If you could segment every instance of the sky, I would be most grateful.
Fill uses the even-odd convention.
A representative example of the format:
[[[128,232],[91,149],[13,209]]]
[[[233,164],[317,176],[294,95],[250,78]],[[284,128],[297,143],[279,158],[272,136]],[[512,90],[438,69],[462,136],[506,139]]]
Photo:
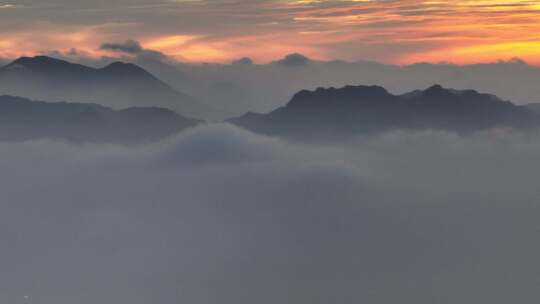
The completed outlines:
[[[111,50],[99,50],[102,43],[117,43],[130,39],[140,41],[143,47],[162,52],[179,60],[198,62],[228,62],[237,58],[248,56],[261,63],[272,61],[289,53],[298,52],[312,58],[324,60],[371,60],[385,63],[404,64],[419,62],[448,62],[462,64],[506,60],[517,57],[533,64],[540,64],[540,1],[513,0],[507,1],[484,1],[458,0],[450,1],[382,0],[317,1],[301,0],[50,0],[0,0],[0,57],[10,58],[56,50],[66,52],[72,49],[89,56],[104,56]]]

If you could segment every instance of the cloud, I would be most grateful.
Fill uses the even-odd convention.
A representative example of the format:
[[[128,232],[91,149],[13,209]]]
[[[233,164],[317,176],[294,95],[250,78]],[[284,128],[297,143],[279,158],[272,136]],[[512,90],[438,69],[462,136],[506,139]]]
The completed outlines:
[[[110,51],[131,56],[135,56],[135,59],[141,61],[160,61],[164,62],[172,60],[163,53],[158,51],[144,48],[141,43],[135,40],[128,40],[118,43],[112,42],[104,43],[100,46],[100,50]]]
[[[121,43],[103,43],[100,47],[101,50],[108,50],[130,54],[134,54],[134,55],[142,53],[144,50],[139,42],[134,40],[126,40],[125,42]]]
[[[234,60],[232,63],[232,65],[253,65],[254,63],[252,59],[248,57],[244,57],[237,60]]]
[[[286,56],[282,59],[277,61],[276,63],[280,65],[292,67],[306,66],[305,65],[309,64],[310,60],[309,58],[303,55],[298,53],[293,53],[295,54],[290,54]]]
[[[443,297],[451,302],[507,303],[512,300],[535,299],[537,292],[538,220],[537,187],[540,146],[538,137],[488,132],[465,138],[444,132],[394,133],[337,146],[304,146],[255,135],[228,125],[205,125],[155,145],[137,148],[97,145],[77,146],[45,141],[14,144],[0,143],[0,181],[3,187],[0,209],[0,237],[5,244],[0,254],[0,302],[23,303],[25,295],[42,304],[92,303],[139,304],[151,302],[222,303],[275,303],[293,301],[299,303],[388,303],[400,301],[428,303]]]
[[[228,62],[244,54],[250,54],[257,62],[267,62],[286,52],[299,52],[318,59],[373,60],[400,64],[421,61],[450,61],[462,63],[508,59],[508,53],[538,63],[538,43],[528,35],[539,28],[537,1],[457,1],[421,1],[417,0],[379,1],[289,1],[273,0],[251,1],[247,0],[231,1],[152,1],[148,0],[126,1],[42,1],[30,0],[21,5],[11,6],[7,9],[0,9],[0,26],[5,29],[0,42],[2,54],[12,57],[53,49],[65,50],[74,47],[92,52],[101,41],[112,41],[132,37],[143,44],[167,37],[200,37],[187,44],[176,47],[165,46],[154,49],[173,57],[179,54],[191,61],[204,62],[213,61]]]

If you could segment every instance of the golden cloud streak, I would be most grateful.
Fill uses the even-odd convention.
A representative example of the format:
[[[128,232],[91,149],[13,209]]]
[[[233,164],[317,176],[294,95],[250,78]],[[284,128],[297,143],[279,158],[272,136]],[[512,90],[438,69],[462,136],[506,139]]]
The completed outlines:
[[[174,13],[155,10],[152,14],[178,14],[178,20],[188,11],[190,16],[204,20],[208,26],[175,32],[172,28],[162,32],[158,30],[149,30],[141,34],[136,27],[117,33],[112,29],[104,30],[94,24],[68,28],[40,29],[39,35],[31,31],[7,32],[0,38],[0,56],[42,51],[46,49],[68,49],[75,47],[97,56],[103,53],[96,48],[100,43],[112,40],[139,39],[145,47],[191,61],[226,61],[243,56],[250,56],[259,61],[269,61],[290,52],[302,52],[311,57],[323,59],[366,59],[392,63],[410,63],[418,61],[449,61],[457,63],[467,63],[520,57],[528,61],[540,64],[540,20],[540,1],[515,0],[511,1],[478,1],[466,0],[444,1],[399,0],[395,1],[364,0],[332,1],[297,1],[271,0],[254,3],[246,0],[246,6],[229,7],[205,1],[177,2],[179,8],[189,4],[189,10],[178,10]],[[211,26],[215,19],[226,26]]]

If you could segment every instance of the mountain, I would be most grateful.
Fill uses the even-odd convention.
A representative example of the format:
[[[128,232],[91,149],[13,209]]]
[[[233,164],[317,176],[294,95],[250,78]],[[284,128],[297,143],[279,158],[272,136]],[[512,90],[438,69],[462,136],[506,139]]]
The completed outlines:
[[[169,61],[158,64],[150,63],[148,59],[142,56],[135,62],[179,90],[203,100],[214,107],[220,107],[234,113],[230,117],[239,116],[249,111],[265,113],[282,106],[297,92],[303,89],[314,90],[320,87],[341,87],[352,84],[378,85],[395,94],[402,94],[418,88],[425,88],[435,83],[439,83],[445,87],[464,89],[473,88],[481,92],[490,92],[506,100],[511,100],[514,104],[523,105],[540,96],[540,67],[518,60],[502,61],[492,63],[467,65],[437,64],[390,65],[366,61],[349,62],[341,61],[322,61],[311,59],[302,60],[300,56],[292,54],[271,63],[262,64],[247,60],[239,60],[229,64],[191,64]],[[290,64],[293,58],[300,58],[296,64]]]
[[[115,62],[98,69],[45,56],[22,57],[0,68],[0,94],[22,96],[33,99],[48,100],[68,100],[77,102],[94,103],[117,109],[129,107],[160,107],[170,109],[189,117],[204,118],[213,118],[218,113],[190,96],[177,91],[137,65],[129,63]]]
[[[347,137],[353,135],[373,133],[395,129],[411,129],[416,130],[431,129],[452,131],[465,133],[497,127],[526,128],[538,125],[540,119],[538,115],[525,107],[515,105],[489,94],[482,94],[472,90],[461,91],[448,89],[436,85],[424,90],[419,90],[401,95],[390,94],[386,89],[378,86],[347,86],[339,89],[333,88],[326,89],[320,88],[314,91],[299,91],[287,105],[268,114],[248,113],[241,117],[229,120],[234,124],[261,133],[303,139],[329,139]]]
[[[199,121],[182,117],[178,114],[168,109],[153,107],[135,107],[122,110],[116,110],[96,104],[72,103],[60,102],[54,103],[35,101],[23,98],[4,95],[0,97],[0,141],[20,141],[45,138],[66,140],[77,142],[99,142],[129,144],[135,144],[156,141],[199,123]]]

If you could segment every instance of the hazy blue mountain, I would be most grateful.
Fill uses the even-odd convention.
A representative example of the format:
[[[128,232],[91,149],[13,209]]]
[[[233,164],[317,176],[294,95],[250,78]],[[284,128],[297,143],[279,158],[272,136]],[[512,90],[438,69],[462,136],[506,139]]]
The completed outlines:
[[[375,85],[384,87],[393,94],[402,94],[418,88],[425,88],[437,83],[447,87],[462,89],[473,89],[483,92],[489,92],[518,105],[524,105],[540,96],[540,67],[528,64],[518,59],[490,63],[465,65],[420,63],[409,65],[395,65],[364,61],[347,62],[338,60],[330,61],[320,61],[301,54],[290,54],[266,64],[255,62],[248,57],[238,59],[229,64],[216,64],[210,63],[198,64],[181,62],[161,56],[149,56],[150,49],[132,58],[132,55],[94,60],[90,58],[64,55],[63,58],[93,66],[99,67],[118,60],[132,62],[140,66],[178,90],[198,99],[220,111],[222,117],[233,118],[248,112],[265,113],[282,106],[297,92],[304,89],[313,90],[319,87],[342,87],[348,85]],[[54,56],[63,56],[59,53],[53,53]]]
[[[25,97],[42,100],[66,100],[78,102],[96,103],[116,109],[131,107],[161,107],[170,109],[189,117],[204,118],[212,118],[219,114],[195,99],[174,89],[137,65],[130,63],[114,62],[102,68],[94,68],[44,56],[20,58],[0,68],[0,94],[5,94]]]
[[[18,141],[47,138],[81,142],[101,142],[131,144],[148,142],[158,140],[189,127],[195,126],[199,121],[182,117],[178,114],[168,109],[153,107],[134,107],[121,110],[116,110],[96,104],[72,103],[60,102],[54,103],[35,101],[23,98],[4,95],[0,97],[0,141]]]
[[[504,61],[486,64],[459,65],[445,64],[417,64],[402,66],[363,61],[354,62],[334,61],[319,61],[297,54],[293,54],[268,64],[258,64],[245,60],[228,64],[186,64],[170,62],[159,64],[144,58],[138,58],[138,64],[181,91],[201,99],[213,106],[233,112],[238,116],[248,111],[265,113],[283,105],[297,92],[304,89],[313,90],[319,87],[342,87],[348,85],[376,85],[384,87],[393,94],[402,94],[418,88],[425,88],[437,83],[447,87],[462,89],[473,89],[483,92],[489,92],[518,105],[523,105],[540,96],[540,68],[518,60]]]
[[[380,86],[348,86],[341,88],[318,89],[314,91],[299,91],[287,105],[268,114],[249,113],[229,121],[235,124],[256,132],[308,140],[312,139],[329,139],[347,137],[353,135],[374,133],[394,129],[411,129],[418,130],[431,129],[452,131],[464,133],[498,127],[526,128],[538,125],[539,116],[525,107],[515,105],[489,94],[482,94],[472,90],[461,91],[448,89],[436,85],[424,90],[419,90],[401,95],[393,95]]]

